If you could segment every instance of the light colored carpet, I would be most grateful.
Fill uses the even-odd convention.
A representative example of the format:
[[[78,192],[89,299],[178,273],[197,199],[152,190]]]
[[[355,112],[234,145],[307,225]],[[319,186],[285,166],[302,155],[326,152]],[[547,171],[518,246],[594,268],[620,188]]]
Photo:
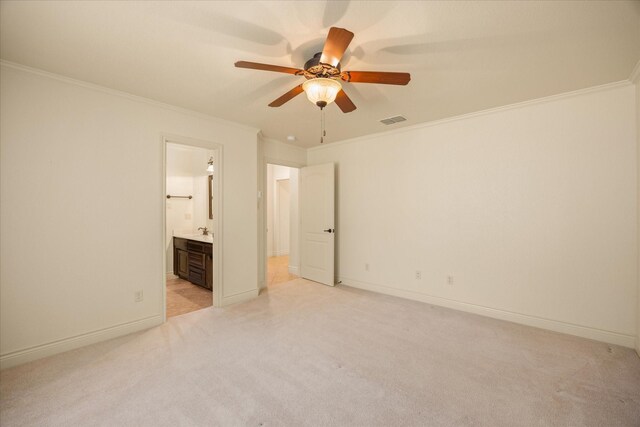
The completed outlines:
[[[187,426],[196,425],[247,426],[310,425],[335,426],[639,426],[640,414],[640,359],[629,349],[345,287],[331,288],[299,279],[272,288],[253,301],[222,309],[208,308],[170,319],[165,325],[0,372],[0,423],[4,426]]]

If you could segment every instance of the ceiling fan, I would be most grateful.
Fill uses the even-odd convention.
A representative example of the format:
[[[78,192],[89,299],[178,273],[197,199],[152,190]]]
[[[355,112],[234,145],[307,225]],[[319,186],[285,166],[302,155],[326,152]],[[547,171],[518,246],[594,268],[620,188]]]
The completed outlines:
[[[279,107],[304,91],[310,101],[322,109],[334,101],[345,114],[357,108],[342,88],[340,80],[350,83],[367,83],[401,85],[406,85],[410,80],[410,74],[401,72],[349,71],[342,71],[340,61],[355,34],[343,28],[331,27],[324,45],[323,51],[316,54],[306,62],[303,69],[243,61],[235,62],[235,67],[286,73],[298,76],[304,76],[307,80],[270,103],[269,107]]]

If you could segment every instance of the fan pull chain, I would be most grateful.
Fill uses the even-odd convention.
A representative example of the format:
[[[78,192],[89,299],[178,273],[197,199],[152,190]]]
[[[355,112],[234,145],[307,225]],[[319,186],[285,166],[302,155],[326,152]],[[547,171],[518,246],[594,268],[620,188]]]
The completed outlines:
[[[321,134],[320,143],[322,144],[324,141],[324,137],[326,136],[325,117],[324,109],[321,109]]]

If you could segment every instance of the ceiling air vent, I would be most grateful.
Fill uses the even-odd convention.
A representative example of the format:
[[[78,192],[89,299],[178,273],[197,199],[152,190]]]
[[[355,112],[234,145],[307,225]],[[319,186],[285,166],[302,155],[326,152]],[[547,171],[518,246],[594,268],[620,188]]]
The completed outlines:
[[[397,116],[393,117],[387,118],[380,120],[380,122],[386,125],[389,125],[404,121],[408,120],[405,117],[401,116]]]

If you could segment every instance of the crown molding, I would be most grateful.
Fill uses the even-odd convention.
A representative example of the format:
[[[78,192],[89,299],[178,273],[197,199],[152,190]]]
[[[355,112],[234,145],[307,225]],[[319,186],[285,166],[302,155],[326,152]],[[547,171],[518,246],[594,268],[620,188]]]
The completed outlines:
[[[629,78],[625,80],[535,99],[451,117],[438,120],[420,123],[410,126],[366,135],[308,148],[290,144],[264,136],[260,129],[185,108],[176,106],[111,88],[35,68],[5,60],[0,59],[0,66],[21,71],[111,95],[177,112],[223,125],[237,128],[260,136],[263,140],[285,145],[298,150],[314,151],[321,150],[345,144],[387,135],[397,134],[423,128],[495,113],[558,100],[625,86],[636,82],[640,77],[640,61],[637,62]]]
[[[0,67],[22,71],[31,74],[55,80],[72,85],[123,98],[133,101],[162,108],[219,124],[232,127],[249,132],[257,135],[260,129],[249,126],[185,108],[176,106],[111,88],[88,82],[68,77],[58,74],[35,68],[5,60],[0,59]]]
[[[555,101],[584,95],[612,89],[620,87],[630,86],[632,83],[628,80],[621,80],[623,81],[614,82],[582,89],[516,103],[451,117],[438,120],[425,122],[401,128],[366,135],[308,148],[308,152],[318,151],[336,147],[342,145],[366,140],[383,136],[398,134],[457,121],[478,117],[521,108],[528,106],[542,104]]]
[[[289,148],[293,150],[299,151],[306,152],[307,149],[304,147],[302,147],[288,143],[272,138],[268,137],[267,138],[261,130],[258,133],[259,138],[264,142],[267,143],[275,144],[284,146]]]

